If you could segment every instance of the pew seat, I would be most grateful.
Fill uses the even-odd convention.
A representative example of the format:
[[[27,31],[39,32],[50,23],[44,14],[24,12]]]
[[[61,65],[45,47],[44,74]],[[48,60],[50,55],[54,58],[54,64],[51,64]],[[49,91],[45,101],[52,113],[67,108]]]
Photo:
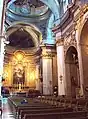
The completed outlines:
[[[83,117],[87,117],[87,114],[88,112],[84,111],[81,111],[77,112],[69,112],[55,113],[47,113],[33,114],[25,114],[23,118],[24,119],[79,119]]]
[[[51,108],[53,109],[49,108],[51,109],[46,109],[40,110],[42,109],[36,110],[31,109],[33,110],[22,110],[20,111],[20,115],[21,119],[22,119],[22,116],[23,118],[25,114],[32,114],[45,113],[52,113],[56,112],[54,113],[58,112],[56,113],[65,112],[72,112],[74,110],[71,108]]]

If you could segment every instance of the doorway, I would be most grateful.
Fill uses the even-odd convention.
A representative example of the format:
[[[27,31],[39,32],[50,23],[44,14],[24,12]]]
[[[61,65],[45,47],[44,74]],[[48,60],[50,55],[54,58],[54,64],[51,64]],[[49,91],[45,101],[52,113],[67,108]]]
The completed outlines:
[[[70,46],[67,51],[66,54],[65,62],[66,68],[66,79],[67,91],[67,95],[73,97],[71,98],[75,98],[77,94],[77,89],[79,85],[79,73],[78,58],[77,51],[75,47],[74,46]]]

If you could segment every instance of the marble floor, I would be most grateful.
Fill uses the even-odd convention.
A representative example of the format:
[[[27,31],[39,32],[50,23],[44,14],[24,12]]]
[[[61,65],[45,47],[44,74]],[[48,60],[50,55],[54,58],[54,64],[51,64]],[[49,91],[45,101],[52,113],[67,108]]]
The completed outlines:
[[[15,119],[14,115],[12,113],[8,103],[7,98],[2,98],[2,110],[3,108],[2,116],[0,116],[0,119]]]

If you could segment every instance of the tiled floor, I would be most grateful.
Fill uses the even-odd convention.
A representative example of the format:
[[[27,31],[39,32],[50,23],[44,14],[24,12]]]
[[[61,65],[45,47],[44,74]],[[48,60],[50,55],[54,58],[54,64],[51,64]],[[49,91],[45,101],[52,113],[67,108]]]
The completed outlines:
[[[14,115],[12,113],[7,101],[7,98],[2,98],[2,106],[3,110],[2,117],[0,115],[0,119],[15,119]]]

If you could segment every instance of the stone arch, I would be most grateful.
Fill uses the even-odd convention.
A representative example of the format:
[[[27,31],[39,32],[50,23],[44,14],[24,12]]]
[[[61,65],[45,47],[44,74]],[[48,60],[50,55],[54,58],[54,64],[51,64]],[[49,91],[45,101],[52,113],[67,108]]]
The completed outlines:
[[[81,55],[81,61],[82,63],[79,64],[79,69],[80,69],[80,79],[81,81],[80,81],[82,84],[83,85],[83,89],[82,90],[84,90],[84,93],[86,93],[84,89],[85,89],[86,86],[87,86],[86,80],[87,81],[87,75],[85,75],[86,74],[86,71],[84,71],[85,70],[83,61],[85,57],[84,56],[86,53],[84,52],[84,48],[83,47],[86,47],[85,49],[87,48],[86,46],[88,45],[85,46],[85,44],[82,42],[82,38],[81,38],[82,37],[82,34],[84,30],[85,29],[86,23],[88,23],[87,21],[88,21],[88,11],[80,18],[80,22],[78,23],[78,25],[77,25],[77,30],[76,30],[76,40],[78,45],[78,50],[80,46],[80,53],[78,53],[78,57],[80,61],[80,55]],[[83,54],[83,52],[85,53]],[[80,68],[82,68],[81,70]],[[86,85],[85,84],[86,83]],[[84,44],[84,45],[83,44]],[[81,54],[80,54],[81,53]],[[87,57],[86,57],[87,58]],[[87,65],[86,65],[87,66]],[[85,72],[85,73],[84,73]]]
[[[40,48],[39,46],[42,39],[42,38],[41,34],[42,35],[38,28],[32,24],[28,24],[23,22],[14,22],[14,24],[9,27],[6,31],[7,40],[10,40],[8,39],[9,37],[9,36],[19,29],[23,29],[28,32],[30,36],[31,35],[33,39],[32,39],[35,44],[35,46],[34,47],[26,48],[28,49],[24,48],[19,48],[15,47],[17,48],[12,47],[9,45],[6,46],[6,57],[9,57],[9,54],[11,54],[11,57],[15,56],[14,55],[13,56],[14,52],[20,51],[19,50],[25,53],[24,61],[23,58],[22,60],[23,62],[20,61],[20,65],[21,64],[24,62],[24,66],[22,65],[24,69],[24,73],[23,76],[25,80],[23,81],[25,81],[24,85],[26,86],[30,85],[28,86],[35,88],[36,86],[34,78],[35,78],[37,77],[33,75],[34,77],[32,81],[32,84],[31,82],[32,76],[28,76],[27,73],[32,74],[30,75],[35,74],[36,70],[36,63],[35,58],[36,60],[37,55],[35,55]],[[11,84],[15,84],[17,85],[16,83],[12,83],[14,82],[13,79],[13,70],[15,66],[15,65],[13,66],[12,62],[11,64],[11,68],[9,70],[12,72],[9,78]],[[12,58],[11,58],[8,62],[11,62]],[[15,61],[16,60],[12,61],[15,62]],[[34,66],[33,67],[33,68],[30,67]],[[7,58],[6,60],[8,60]]]
[[[31,24],[21,23],[15,23],[7,29],[6,34],[7,38],[7,40],[9,36],[13,33],[20,29],[24,29],[27,33],[28,31],[28,33],[32,38],[33,41],[35,45],[35,47],[39,47],[39,45],[42,39],[42,34],[37,27]]]
[[[83,71],[83,75],[84,89],[85,89],[88,85],[88,65],[87,67],[88,61],[88,31],[87,33],[88,29],[88,19],[84,24],[81,31],[80,38],[81,54],[83,55],[81,55],[82,57],[82,63]],[[84,90],[85,92],[85,95],[88,95],[86,91]]]
[[[55,40],[53,36],[54,36],[54,33],[52,32],[52,28],[54,25],[54,14],[51,14],[51,15],[48,21],[47,30],[47,43],[54,44],[55,44]]]
[[[77,42],[80,42],[80,38],[83,27],[85,24],[87,20],[88,16],[88,10],[84,15],[82,19],[81,18],[81,22],[79,22],[77,28],[78,26],[76,34],[78,36],[76,38]],[[80,23],[82,24],[79,24]]]
[[[45,0],[39,0],[41,1],[50,8],[52,12],[47,25],[48,26],[47,31],[47,36],[43,42],[45,42],[49,44],[49,41],[50,41],[50,44],[55,44],[54,38],[52,34],[53,34],[52,31],[52,29],[53,25],[51,25],[55,23],[53,22],[56,21],[59,19],[59,4],[57,0],[54,1],[54,0],[49,1]],[[12,3],[13,5],[13,2],[17,1],[15,0],[11,0],[13,1],[9,2],[7,7],[9,7]],[[52,7],[52,5],[53,5],[53,6]],[[58,22],[59,22],[59,21],[58,20]],[[50,40],[49,40],[49,39],[50,39]]]
[[[66,54],[65,62],[66,70],[66,79],[67,93],[68,96],[76,97],[76,89],[79,85],[79,74],[78,59],[78,54],[76,48],[74,46],[70,46],[67,51]]]

